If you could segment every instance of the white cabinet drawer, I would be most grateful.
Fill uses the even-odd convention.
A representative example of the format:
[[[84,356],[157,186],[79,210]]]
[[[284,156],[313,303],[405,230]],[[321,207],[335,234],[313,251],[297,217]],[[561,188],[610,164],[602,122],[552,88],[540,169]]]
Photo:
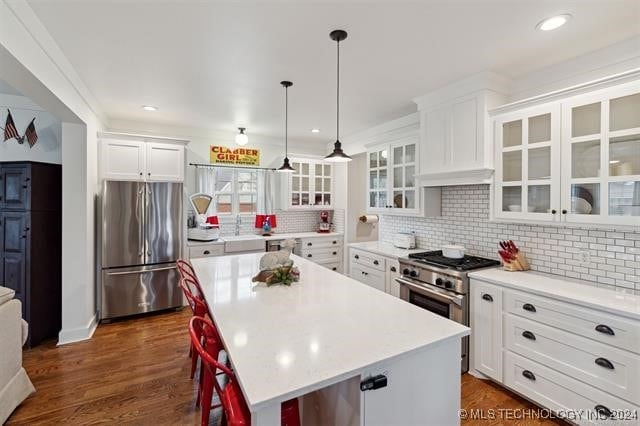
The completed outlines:
[[[342,252],[340,248],[332,248],[324,248],[302,249],[300,256],[306,259],[317,263],[327,261],[333,261],[338,262],[342,257]]]
[[[506,314],[504,318],[504,332],[506,349],[510,350],[600,389],[630,401],[640,401],[640,356],[595,341],[510,314]]]
[[[579,415],[582,409],[581,418],[568,418],[573,422],[583,425],[604,424],[605,417],[598,418],[596,410],[609,411],[615,415],[622,414],[626,410],[632,417],[626,422],[620,422],[621,425],[628,424],[637,424],[640,413],[640,407],[611,395],[542,365],[506,350],[504,357],[504,384],[510,388],[541,405],[561,414]]]
[[[365,267],[375,269],[384,272],[385,270],[385,258],[365,251],[355,249],[351,249],[350,254],[350,259],[352,263],[360,264]]]
[[[632,351],[640,355],[640,323],[629,320],[623,318],[561,302],[512,290],[505,290],[504,299],[504,311],[511,313],[599,341],[605,344]]]
[[[379,290],[385,292],[385,273],[380,271],[352,264],[350,273],[351,277],[361,282]]]
[[[189,258],[199,258],[206,257],[219,256],[224,255],[224,244],[214,244],[210,245],[206,245],[194,246],[189,247]]]
[[[322,262],[318,262],[318,264],[330,270],[337,272],[342,273],[342,269],[341,264],[340,262],[328,261],[320,261]]]
[[[301,250],[317,248],[341,247],[343,242],[342,240],[342,236],[337,237],[323,237],[301,238]]]

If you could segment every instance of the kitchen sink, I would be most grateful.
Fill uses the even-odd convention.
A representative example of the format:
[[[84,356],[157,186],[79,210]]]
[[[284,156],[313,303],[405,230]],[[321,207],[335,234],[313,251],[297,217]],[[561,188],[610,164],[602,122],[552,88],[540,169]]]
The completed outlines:
[[[222,239],[225,243],[225,253],[235,253],[246,252],[265,251],[265,238],[258,235],[242,235],[240,236],[235,236],[223,237]]]

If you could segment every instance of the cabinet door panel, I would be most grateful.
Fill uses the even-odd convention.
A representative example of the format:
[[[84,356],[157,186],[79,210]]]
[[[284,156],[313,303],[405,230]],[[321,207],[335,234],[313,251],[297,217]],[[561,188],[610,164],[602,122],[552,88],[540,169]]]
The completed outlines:
[[[30,199],[29,195],[30,183],[30,174],[28,166],[3,166],[0,177],[2,186],[0,204],[0,208],[19,210],[28,210],[30,207]]]
[[[451,161],[458,167],[471,166],[475,165],[478,161],[477,128],[477,110],[476,99],[474,98],[453,105],[451,114],[452,124],[450,148],[451,146]]]
[[[424,118],[423,120],[426,124],[422,130],[423,134],[423,139],[426,143],[421,155],[421,162],[425,170],[432,171],[442,170],[448,167],[450,163],[449,137],[448,133],[449,121],[449,108],[442,108],[427,112],[424,112]]]
[[[107,179],[120,180],[144,180],[145,160],[145,149],[144,142],[109,139],[104,139],[101,141],[102,147],[101,164],[103,177]]]
[[[146,166],[147,180],[158,181],[174,181],[179,182],[184,180],[184,148],[182,145],[158,143],[146,143]]]
[[[488,376],[500,381],[502,377],[502,290],[496,286],[472,279],[471,290],[471,299],[472,357],[472,364],[475,369]]]
[[[2,265],[0,267],[0,285],[13,289],[16,293],[16,298],[20,299],[23,303],[23,316],[24,318],[26,305],[24,302],[25,298],[26,268],[26,239],[28,231],[28,214],[19,212],[5,212],[0,215],[0,236],[2,240],[0,243],[0,253]]]

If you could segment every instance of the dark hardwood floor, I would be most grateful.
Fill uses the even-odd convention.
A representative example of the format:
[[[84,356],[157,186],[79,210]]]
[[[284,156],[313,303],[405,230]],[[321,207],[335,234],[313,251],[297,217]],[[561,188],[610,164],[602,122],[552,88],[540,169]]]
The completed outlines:
[[[27,399],[8,420],[10,425],[29,424],[133,424],[140,425],[177,424],[194,425],[199,423],[199,412],[194,406],[197,383],[189,379],[189,368],[187,323],[191,313],[186,310],[148,316],[99,326],[91,341],[57,347],[53,341],[25,351],[23,364],[36,388],[36,393]],[[462,407],[468,410],[474,409],[535,408],[532,404],[494,384],[479,380],[467,374],[462,379]],[[525,420],[519,422],[499,419],[492,420],[465,420],[464,425],[492,425],[507,424],[530,425],[560,424],[561,422]]]

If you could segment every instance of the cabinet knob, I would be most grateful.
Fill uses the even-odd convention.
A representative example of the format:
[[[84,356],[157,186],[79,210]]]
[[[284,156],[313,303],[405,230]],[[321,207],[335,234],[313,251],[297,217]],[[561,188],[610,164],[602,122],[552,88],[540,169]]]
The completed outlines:
[[[338,269],[335,267],[333,267],[332,270],[335,271]]]
[[[141,178],[143,175],[143,173],[141,171],[140,174]]]
[[[210,253],[210,251],[208,250],[206,250],[202,253],[205,255],[209,255]]]
[[[562,212],[562,214],[567,214],[567,210],[565,209],[563,209]]]
[[[374,265],[379,265],[379,261],[375,260],[373,262]]]
[[[308,245],[306,246],[312,246],[312,243],[310,242],[306,244]]]
[[[334,255],[337,255],[337,252],[335,251],[331,253]]]
[[[310,258],[312,257],[312,254],[308,254],[307,257]]]
[[[332,244],[335,244],[333,245],[337,244],[337,241],[333,241]]]
[[[396,272],[397,270],[398,269],[394,266],[391,266],[390,269],[391,272]]]
[[[551,213],[555,215],[557,212],[554,208],[553,210],[552,208]]]
[[[354,255],[354,257],[355,259],[359,259],[359,255],[355,254],[357,255]]]
[[[485,293],[485,294],[482,295],[482,299],[489,302],[493,302],[493,297],[490,295]]]

